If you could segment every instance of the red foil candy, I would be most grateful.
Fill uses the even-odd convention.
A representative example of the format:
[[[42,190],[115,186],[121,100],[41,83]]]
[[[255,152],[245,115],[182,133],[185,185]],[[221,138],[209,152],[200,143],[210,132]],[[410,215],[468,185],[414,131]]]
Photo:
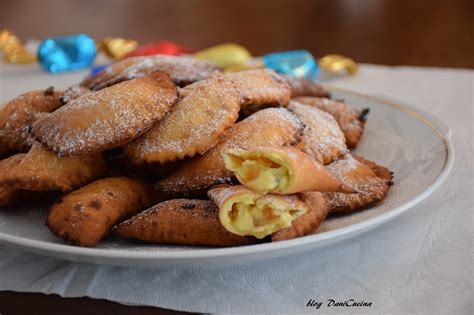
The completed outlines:
[[[195,50],[187,47],[183,47],[176,44],[170,41],[164,40],[158,42],[145,44],[139,47],[133,51],[126,55],[126,57],[142,56],[146,56],[159,54],[172,55],[177,55],[193,53]]]

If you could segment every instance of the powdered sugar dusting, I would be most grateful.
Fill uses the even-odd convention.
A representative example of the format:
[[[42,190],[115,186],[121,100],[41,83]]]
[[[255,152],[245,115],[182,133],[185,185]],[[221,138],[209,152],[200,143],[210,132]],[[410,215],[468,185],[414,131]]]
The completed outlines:
[[[207,78],[215,71],[221,69],[210,62],[197,60],[190,57],[182,57],[163,55],[154,55],[156,56],[136,57],[128,58],[111,65],[94,77],[85,80],[80,84],[96,90],[116,83],[134,78],[146,76],[153,72],[160,71],[168,73],[172,81],[181,86]]]
[[[125,142],[137,137],[152,127],[153,123],[162,117],[170,108],[177,98],[175,89],[164,88],[152,78],[142,78],[121,83],[100,91],[86,94],[70,102],[53,113],[43,115],[34,123],[32,132],[39,141],[45,144],[51,149],[60,154],[73,155],[88,152],[98,152],[118,146]]]
[[[170,220],[169,224],[174,224],[179,225],[180,223],[176,215],[179,212],[183,213],[187,216],[197,219],[194,223],[203,223],[205,218],[211,216],[218,218],[218,208],[214,203],[208,200],[186,199],[172,199],[158,204],[142,212],[128,220],[120,224],[119,226],[140,227],[151,224],[154,219],[158,216],[162,216],[160,212],[165,212],[166,218]],[[197,207],[200,211],[195,211]]]
[[[65,104],[81,96],[91,92],[88,88],[84,87],[79,84],[75,84],[68,88],[65,92],[61,98],[61,103]]]
[[[272,70],[266,69],[259,69],[255,70],[249,70],[240,72],[232,73],[228,75],[235,83],[242,96],[242,106],[250,105],[269,104],[286,105],[291,95],[291,91],[289,86],[286,81],[282,79],[279,75]]]
[[[347,152],[348,150],[345,141],[345,137],[336,121],[331,115],[316,108],[293,101],[290,101],[288,108],[293,111],[306,126],[303,136],[304,146],[302,149],[308,154],[318,161],[324,164],[330,163]]]
[[[226,78],[233,81],[241,96],[241,104],[242,108],[252,105],[278,105],[283,106],[287,104],[291,95],[291,91],[289,85],[282,77],[272,70],[266,69],[258,69],[254,70],[249,70],[225,74]],[[185,96],[198,87],[203,84],[203,81],[199,81],[180,89],[180,95]]]
[[[284,79],[286,80],[289,85],[291,89],[291,97],[304,96],[312,96],[325,97],[329,97],[330,95],[329,91],[319,84],[314,81],[306,79],[293,77],[294,76],[283,75]]]
[[[363,119],[361,119],[361,111],[345,103],[332,100],[326,98],[310,97],[298,97],[293,100],[304,104],[316,107],[330,114],[335,118],[344,134],[349,147],[355,147],[363,133],[365,123]]]
[[[8,153],[28,150],[32,143],[32,140],[28,131],[29,125],[35,118],[37,113],[44,112],[50,112],[57,109],[61,104],[59,100],[62,92],[49,89],[42,91],[33,91],[25,93],[10,101],[0,108],[0,153],[8,152]]]
[[[126,147],[126,152],[135,160],[141,162],[145,160],[149,162],[164,162],[182,159],[186,156],[193,156],[197,153],[202,154],[217,143],[220,134],[237,120],[240,107],[239,103],[240,97],[232,81],[226,79],[221,73],[216,73],[208,79],[204,80],[202,84],[174,106],[170,113],[143,137]]]
[[[184,193],[204,189],[219,183],[227,183],[231,182],[233,175],[230,171],[226,169],[221,154],[228,149],[249,149],[256,148],[260,146],[270,146],[296,145],[300,140],[300,136],[304,126],[291,112],[284,108],[269,108],[257,112],[240,122],[229,128],[224,134],[220,143],[202,156],[189,161],[181,166],[176,172],[166,179],[158,183],[158,187],[165,191],[173,193]]]
[[[344,159],[339,160],[332,163],[327,166],[328,171],[345,185],[353,189],[357,192],[352,194],[342,193],[324,193],[332,211],[338,211],[354,209],[368,205],[373,202],[382,200],[385,196],[389,189],[390,180],[379,177],[372,168],[356,160],[348,153]]]

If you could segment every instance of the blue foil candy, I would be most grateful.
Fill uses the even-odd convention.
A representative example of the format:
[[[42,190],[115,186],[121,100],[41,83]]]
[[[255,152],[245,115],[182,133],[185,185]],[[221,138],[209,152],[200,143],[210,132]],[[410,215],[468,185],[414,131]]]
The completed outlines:
[[[91,68],[90,73],[91,76],[93,76],[101,72],[106,69],[109,65],[110,64],[106,64],[102,65],[97,65]]]
[[[41,43],[38,50],[38,61],[45,70],[53,73],[57,73],[82,69],[90,66],[92,63],[96,55],[96,48],[95,41],[89,36],[85,34],[78,34],[80,35],[62,36],[63,37],[48,38]]]
[[[270,68],[280,73],[300,78],[315,79],[319,72],[319,68],[314,57],[313,57],[311,53],[305,50],[294,50],[296,51],[291,51],[271,53],[263,56],[263,63],[266,68]]]

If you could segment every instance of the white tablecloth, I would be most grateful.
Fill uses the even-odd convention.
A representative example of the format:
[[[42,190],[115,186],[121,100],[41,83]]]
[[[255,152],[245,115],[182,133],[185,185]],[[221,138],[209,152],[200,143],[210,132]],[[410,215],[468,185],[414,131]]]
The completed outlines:
[[[431,111],[452,127],[457,159],[453,171],[442,187],[417,208],[376,229],[354,238],[317,250],[272,261],[235,267],[147,269],[100,266],[74,263],[34,255],[0,246],[0,290],[53,293],[66,297],[88,296],[94,298],[102,298],[127,304],[156,306],[178,310],[223,313],[255,313],[260,314],[333,312],[338,313],[370,313],[473,314],[473,284],[473,145],[474,106],[473,102],[474,74],[473,70],[463,70],[363,65],[359,74],[353,77],[344,77],[331,80],[333,85],[373,94],[396,98]],[[66,86],[79,80],[83,73],[75,73],[58,76],[48,75],[36,69],[2,65],[0,69],[0,100],[6,100],[24,91],[49,85]],[[326,307],[328,298],[338,301],[353,300],[371,302],[372,307]],[[310,299],[323,302],[320,309],[306,306]]]

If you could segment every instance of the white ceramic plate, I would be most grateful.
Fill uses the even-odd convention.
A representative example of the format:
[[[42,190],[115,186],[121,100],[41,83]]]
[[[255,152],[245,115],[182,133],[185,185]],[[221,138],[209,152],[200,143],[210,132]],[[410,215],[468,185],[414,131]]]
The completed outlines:
[[[1,209],[0,214],[0,244],[8,245],[39,254],[75,261],[113,265],[158,267],[184,265],[209,265],[246,263],[261,259],[267,259],[309,250],[348,238],[373,228],[412,208],[435,191],[447,176],[453,165],[454,154],[449,128],[438,119],[429,113],[395,102],[338,89],[331,89],[335,99],[341,98],[358,108],[369,107],[370,113],[365,133],[355,153],[387,166],[395,172],[394,185],[385,201],[373,208],[347,216],[327,219],[322,225],[317,234],[287,241],[223,249],[153,245],[122,241],[112,238],[105,240],[97,248],[84,248],[68,245],[54,237],[44,225],[48,205],[18,209]]]

